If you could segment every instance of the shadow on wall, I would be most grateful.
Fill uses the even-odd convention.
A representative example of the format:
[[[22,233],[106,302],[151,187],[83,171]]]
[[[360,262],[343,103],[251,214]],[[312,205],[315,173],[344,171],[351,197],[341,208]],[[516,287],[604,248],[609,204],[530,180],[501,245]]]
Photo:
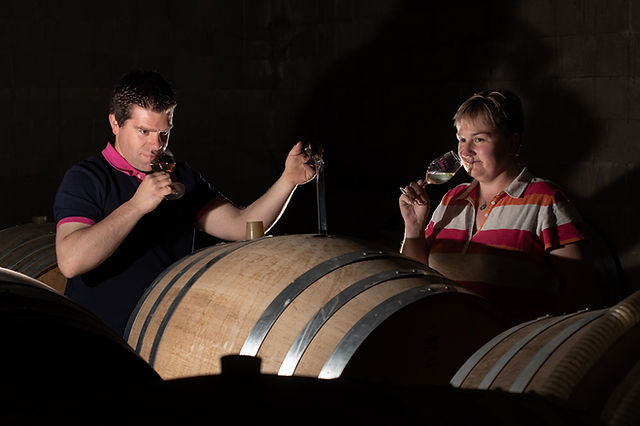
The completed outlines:
[[[600,188],[590,200],[586,200],[585,205],[589,205],[592,209],[583,211],[583,215],[594,224],[595,231],[600,234],[602,239],[601,246],[620,256],[626,255],[630,257],[638,252],[638,241],[640,237],[637,224],[637,204],[629,193],[631,188],[637,188],[640,184],[640,168],[633,168]],[[640,290],[640,266],[633,263],[633,259],[627,259],[633,266],[626,266],[623,271],[620,262],[616,265],[620,274],[620,284],[626,296]],[[613,271],[611,281],[615,282]],[[596,222],[599,218],[600,222]]]
[[[371,41],[339,58],[317,81],[290,134],[321,143],[325,148],[328,229],[331,234],[358,236],[397,248],[402,238],[403,228],[398,206],[399,187],[422,176],[430,159],[457,146],[451,119],[459,104],[476,91],[494,87],[508,88],[519,94],[523,100],[527,126],[523,159],[538,176],[554,180],[563,188],[574,169],[569,166],[577,161],[588,161],[595,146],[601,143],[602,130],[592,116],[589,102],[564,85],[558,74],[554,48],[528,24],[517,18],[514,1],[494,1],[489,4],[467,1],[442,2],[406,1],[401,3],[390,19],[384,23]],[[306,203],[297,201],[288,208],[284,222],[295,225],[297,218],[307,216]],[[449,187],[469,179],[463,172],[446,186],[430,188],[431,202],[436,204]],[[606,234],[607,226],[599,226],[612,218],[602,217],[594,225]],[[577,203],[581,209],[600,198],[598,194],[595,199]],[[618,250],[628,249],[627,243],[615,242]],[[637,240],[638,235],[630,235],[628,243]]]

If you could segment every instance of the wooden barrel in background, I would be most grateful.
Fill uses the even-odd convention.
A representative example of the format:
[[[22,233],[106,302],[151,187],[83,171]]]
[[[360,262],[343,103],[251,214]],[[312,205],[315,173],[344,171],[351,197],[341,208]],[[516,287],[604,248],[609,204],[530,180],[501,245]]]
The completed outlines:
[[[10,401],[18,403],[24,400],[32,402],[31,410],[38,406],[36,400],[61,398],[65,392],[95,394],[107,387],[124,387],[161,381],[159,375],[119,336],[93,315],[69,299],[39,281],[20,273],[0,267],[0,340],[2,347],[0,354],[0,375],[3,379],[0,394],[4,403],[10,406]],[[63,405],[70,401],[59,401]]]
[[[55,223],[29,223],[6,228],[0,231],[0,267],[10,269],[36,279],[63,294],[66,286],[66,279],[60,272],[57,265],[55,246]]]
[[[638,364],[640,360],[640,292],[636,292],[610,308],[591,311],[585,310],[562,316],[548,316],[517,325],[491,339],[468,359],[453,377],[451,384],[457,387],[479,389],[500,389],[520,393],[532,391],[565,399],[604,419],[610,424],[640,424],[636,407],[640,406],[640,392],[634,382],[638,377]],[[628,419],[633,416],[632,423],[612,423],[613,419]]]
[[[601,418],[610,426],[637,426],[640,422],[640,359],[634,366],[623,378],[616,386],[607,401],[602,411]]]
[[[370,247],[368,243],[340,237],[312,235],[289,235],[216,245],[199,251],[177,262],[162,273],[144,295],[130,318],[125,335],[130,345],[165,379],[215,374],[220,373],[220,358],[233,353],[261,358],[263,373],[327,378],[348,377],[363,377],[410,383],[445,383],[470,354],[489,338],[508,327],[508,320],[499,314],[485,301],[420,263],[394,252],[387,252]]]

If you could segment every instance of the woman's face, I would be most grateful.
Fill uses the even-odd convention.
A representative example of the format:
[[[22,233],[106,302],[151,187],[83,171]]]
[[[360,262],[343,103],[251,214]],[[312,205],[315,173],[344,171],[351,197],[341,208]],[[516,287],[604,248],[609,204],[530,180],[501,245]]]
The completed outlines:
[[[489,182],[503,174],[512,172],[516,167],[515,154],[519,137],[515,133],[508,138],[500,131],[481,118],[460,119],[457,124],[458,153],[462,160],[464,168],[471,177],[481,182]]]

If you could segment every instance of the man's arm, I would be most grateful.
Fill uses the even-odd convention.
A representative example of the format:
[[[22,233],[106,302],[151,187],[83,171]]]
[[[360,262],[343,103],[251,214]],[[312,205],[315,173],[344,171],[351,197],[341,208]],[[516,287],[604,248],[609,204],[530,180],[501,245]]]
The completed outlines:
[[[101,221],[92,225],[75,222],[64,223],[58,226],[56,233],[56,251],[58,268],[65,277],[71,278],[94,269],[110,256],[111,256],[141,218],[147,213],[155,209],[165,196],[171,193],[170,183],[171,179],[167,173],[161,172],[147,175],[132,198],[121,205]]]
[[[225,240],[240,240],[245,238],[246,221],[262,221],[266,232],[276,223],[285,209],[296,187],[311,180],[315,174],[315,170],[306,162],[310,159],[303,151],[303,144],[299,142],[290,150],[285,163],[285,170],[278,180],[270,187],[268,191],[246,208],[238,208],[222,197],[218,197],[211,205],[208,211],[200,218],[198,223],[199,227],[209,234]]]

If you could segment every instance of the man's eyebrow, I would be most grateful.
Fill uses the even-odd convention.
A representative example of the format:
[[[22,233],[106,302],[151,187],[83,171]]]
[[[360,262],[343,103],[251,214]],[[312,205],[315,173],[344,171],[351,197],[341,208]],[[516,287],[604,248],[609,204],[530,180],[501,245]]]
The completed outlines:
[[[144,130],[152,132],[167,132],[171,130],[173,126],[174,125],[172,125],[167,128],[163,129],[156,129],[148,128],[144,126],[136,126],[137,129]]]

